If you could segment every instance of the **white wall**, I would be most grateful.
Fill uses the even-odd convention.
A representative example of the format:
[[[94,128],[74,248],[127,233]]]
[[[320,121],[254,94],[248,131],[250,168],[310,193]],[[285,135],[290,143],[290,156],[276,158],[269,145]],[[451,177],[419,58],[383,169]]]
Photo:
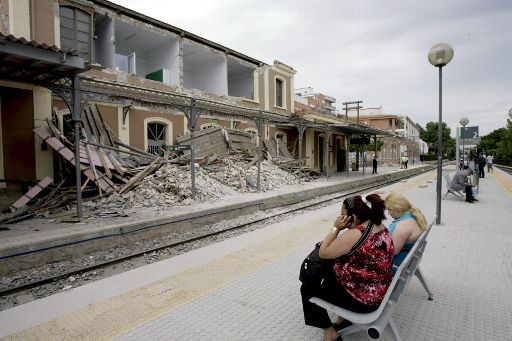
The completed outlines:
[[[145,60],[146,62],[145,66],[146,74],[154,72],[161,69],[167,70],[170,74],[170,75],[178,73],[178,68],[173,69],[173,64],[177,64],[173,61],[178,58],[178,44],[177,40],[173,40],[163,44],[157,49],[148,52]],[[164,83],[171,84],[171,78],[166,79],[164,71]]]
[[[254,71],[252,69],[248,69],[248,72],[244,73],[240,73],[235,75],[228,78],[228,87],[229,87],[228,91],[230,96],[234,96],[243,97],[250,99],[254,99],[254,82],[253,75]]]
[[[188,65],[185,60],[185,88],[191,89],[195,89],[220,95],[228,95],[227,72],[227,59],[222,57],[222,59],[217,56],[212,56],[212,58],[204,59],[202,63],[192,63]]]

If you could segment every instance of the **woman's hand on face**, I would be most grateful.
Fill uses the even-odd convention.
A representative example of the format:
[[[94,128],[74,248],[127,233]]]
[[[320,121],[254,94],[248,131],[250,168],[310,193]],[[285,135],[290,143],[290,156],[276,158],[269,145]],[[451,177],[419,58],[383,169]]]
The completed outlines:
[[[351,224],[351,216],[347,215],[341,215],[337,217],[333,225],[341,230],[342,229],[348,228]]]

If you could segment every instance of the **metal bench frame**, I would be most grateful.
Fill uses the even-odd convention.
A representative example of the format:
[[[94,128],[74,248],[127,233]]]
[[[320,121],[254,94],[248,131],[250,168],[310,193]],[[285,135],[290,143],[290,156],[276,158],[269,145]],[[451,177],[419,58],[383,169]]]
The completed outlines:
[[[344,329],[340,333],[343,335],[351,334],[362,330],[366,330],[371,339],[379,339],[386,326],[390,325],[393,340],[401,341],[401,338],[398,329],[392,317],[401,295],[410,279],[414,276],[416,276],[426,291],[428,296],[428,300],[433,300],[433,295],[425,280],[419,267],[427,242],[426,238],[435,221],[435,219],[422,234],[397,270],[385,296],[378,309],[369,313],[357,313],[347,309],[339,307],[324,300],[316,297],[311,298],[310,302],[314,303],[335,314],[353,323],[353,325]]]
[[[460,191],[455,190],[451,188],[451,180],[449,174],[445,174],[444,176],[446,184],[447,190],[443,197],[443,201],[449,193],[463,200],[465,199],[465,194]]]

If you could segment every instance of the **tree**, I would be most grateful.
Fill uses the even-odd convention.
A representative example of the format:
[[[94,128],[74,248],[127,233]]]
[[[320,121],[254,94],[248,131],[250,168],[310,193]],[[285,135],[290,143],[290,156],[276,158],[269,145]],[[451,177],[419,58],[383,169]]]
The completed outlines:
[[[428,144],[429,148],[429,153],[433,153],[437,154],[438,134],[438,122],[428,122],[425,129],[420,129],[420,138]],[[442,141],[443,153],[444,157],[449,158],[453,158],[455,154],[455,146],[456,144],[455,139],[450,136],[451,132],[451,129],[447,127],[446,123],[442,121]]]
[[[511,119],[507,119],[507,126],[502,140],[497,143],[497,153],[504,159],[506,159],[510,161],[512,158],[512,114],[509,112]]]
[[[503,158],[502,153],[498,153],[498,146],[500,142],[506,140],[507,132],[507,128],[500,128],[493,131],[487,135],[483,136],[478,144],[477,149],[483,151],[487,154],[491,153],[496,154],[497,158]]]

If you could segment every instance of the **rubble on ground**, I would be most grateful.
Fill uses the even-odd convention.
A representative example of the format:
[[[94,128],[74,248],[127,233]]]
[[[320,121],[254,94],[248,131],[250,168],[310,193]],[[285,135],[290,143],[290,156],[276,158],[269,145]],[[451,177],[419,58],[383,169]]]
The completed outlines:
[[[254,164],[248,168],[249,162],[242,160],[237,156],[229,156],[219,161],[218,163],[207,166],[205,168],[209,175],[224,184],[240,192],[257,192],[257,164]],[[298,184],[298,177],[287,172],[281,169],[270,161],[262,159],[260,167],[260,191],[269,191],[287,185]]]
[[[97,201],[99,205],[114,203],[120,205],[126,205],[126,207],[163,207],[183,205],[189,205],[193,203],[191,181],[190,167],[171,164],[165,164],[152,174],[147,176],[141,180],[135,188],[123,194],[115,193],[105,199]],[[199,202],[211,201],[232,193],[231,189],[209,176],[201,167],[196,167],[195,177],[195,199]]]

